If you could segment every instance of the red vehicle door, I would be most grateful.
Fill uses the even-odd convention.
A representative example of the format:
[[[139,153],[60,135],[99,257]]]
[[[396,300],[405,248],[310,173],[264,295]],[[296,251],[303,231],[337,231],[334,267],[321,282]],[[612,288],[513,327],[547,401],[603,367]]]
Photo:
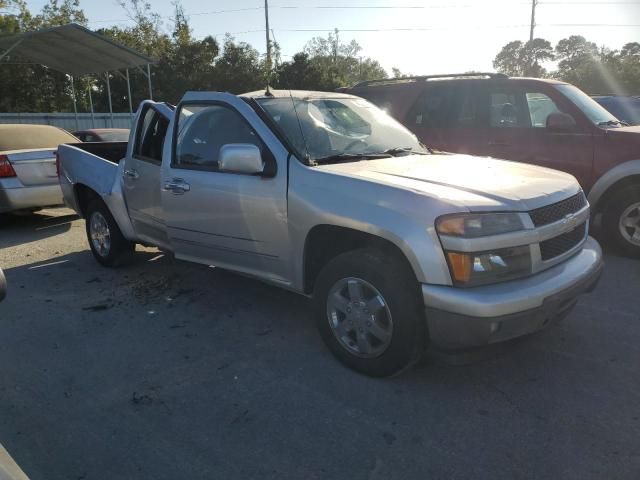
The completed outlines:
[[[488,105],[488,135],[486,149],[486,154],[498,158],[534,164],[567,172],[575,176],[584,187],[588,187],[591,178],[594,148],[592,135],[588,129],[578,123],[560,99],[552,97],[541,89],[504,86],[498,86],[489,90],[486,98]],[[575,125],[561,130],[547,129],[547,118],[554,113],[566,113],[574,119]]]

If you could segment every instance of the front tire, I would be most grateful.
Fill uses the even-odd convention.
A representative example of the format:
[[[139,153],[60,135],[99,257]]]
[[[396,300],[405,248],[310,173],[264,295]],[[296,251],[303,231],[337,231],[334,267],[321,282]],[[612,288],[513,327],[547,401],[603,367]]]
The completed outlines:
[[[623,255],[636,258],[640,257],[640,186],[633,186],[622,189],[615,193],[608,203],[603,218],[603,230],[613,248]]]
[[[135,244],[126,240],[106,205],[101,200],[95,199],[90,204],[86,213],[86,228],[87,236],[91,250],[96,260],[102,265],[108,267],[114,267],[120,265],[124,259],[130,255],[135,249]]]
[[[314,311],[317,327],[326,345],[341,362],[352,369],[370,376],[381,377],[397,374],[413,365],[420,359],[426,345],[426,322],[417,282],[409,266],[394,253],[386,253],[376,249],[361,249],[342,254],[331,260],[319,274],[314,291]]]

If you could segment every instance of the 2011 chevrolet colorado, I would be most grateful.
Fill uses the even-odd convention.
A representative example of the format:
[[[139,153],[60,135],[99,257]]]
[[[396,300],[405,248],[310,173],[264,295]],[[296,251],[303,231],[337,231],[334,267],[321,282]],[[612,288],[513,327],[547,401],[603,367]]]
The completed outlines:
[[[61,145],[58,150],[58,170],[65,201],[85,218],[90,248],[100,264],[114,266],[139,243],[171,251],[177,258],[241,272],[312,297],[317,325],[326,344],[343,363],[363,373],[378,376],[394,374],[415,363],[427,346],[458,350],[501,341],[535,332],[571,309],[581,293],[592,290],[603,268],[600,246],[588,236],[589,204],[574,177],[554,170],[505,161],[433,153],[421,145],[414,135],[378,108],[358,97],[338,93],[263,91],[238,96],[226,93],[188,92],[177,107],[145,100],[139,108],[129,142]]]

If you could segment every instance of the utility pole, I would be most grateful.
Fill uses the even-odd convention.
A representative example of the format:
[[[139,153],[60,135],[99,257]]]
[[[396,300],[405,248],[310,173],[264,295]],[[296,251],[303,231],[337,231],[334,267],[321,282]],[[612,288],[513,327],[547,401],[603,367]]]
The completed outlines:
[[[535,18],[535,13],[536,7],[538,3],[538,0],[532,0],[531,22],[530,27],[530,36],[529,40],[532,41],[534,38]]]
[[[266,52],[267,74],[267,85],[270,79],[271,69],[271,47],[270,36],[269,19],[268,4],[268,0],[265,0],[264,5],[265,12],[266,34]]]

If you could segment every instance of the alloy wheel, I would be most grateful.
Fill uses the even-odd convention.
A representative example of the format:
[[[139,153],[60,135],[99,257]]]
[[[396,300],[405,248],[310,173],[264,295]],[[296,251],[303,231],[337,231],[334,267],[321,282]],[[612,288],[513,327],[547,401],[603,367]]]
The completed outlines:
[[[640,246],[640,202],[637,202],[626,208],[621,215],[619,221],[619,230],[623,238],[630,243],[637,246]]]
[[[351,277],[337,281],[329,291],[327,299],[327,317],[333,333],[343,348],[355,355],[360,357],[369,358],[380,356],[390,345],[393,331],[393,323],[391,314],[386,301],[379,291],[373,285],[362,279]]]
[[[92,213],[90,220],[90,238],[95,251],[102,257],[108,256],[111,248],[111,236],[109,227],[106,219],[102,213],[97,211]]]

